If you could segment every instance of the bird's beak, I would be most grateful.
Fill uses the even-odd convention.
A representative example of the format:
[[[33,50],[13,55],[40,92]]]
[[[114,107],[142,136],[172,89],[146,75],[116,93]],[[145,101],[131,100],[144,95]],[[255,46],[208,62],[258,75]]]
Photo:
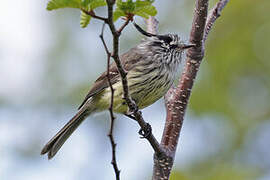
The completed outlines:
[[[194,44],[182,44],[180,47],[183,49],[186,49],[197,46]]]

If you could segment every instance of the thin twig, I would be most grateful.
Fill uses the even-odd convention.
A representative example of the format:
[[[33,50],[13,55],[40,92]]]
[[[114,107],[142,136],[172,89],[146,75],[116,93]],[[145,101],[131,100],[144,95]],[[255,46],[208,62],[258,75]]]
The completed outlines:
[[[96,19],[103,20],[101,21],[107,22],[107,18],[101,17],[102,16],[97,16],[93,10],[88,11],[82,8],[81,7],[81,11],[82,11],[86,14],[91,16],[92,17]]]
[[[147,32],[154,34],[157,34],[158,32],[158,26],[159,22],[158,21],[155,17],[151,16],[147,19],[145,19],[146,26]]]
[[[107,54],[107,78],[108,82],[111,92],[111,99],[109,109],[111,120],[110,130],[109,131],[108,136],[110,140],[112,148],[112,158],[111,163],[113,166],[115,172],[116,178],[116,180],[120,180],[120,171],[117,164],[116,157],[116,145],[113,134],[114,125],[115,117],[113,113],[114,92],[114,90],[111,82],[110,75],[110,61],[111,53],[110,53],[106,44],[103,35],[105,26],[105,22],[102,27],[102,30],[100,36],[102,42],[104,46],[105,50]]]
[[[106,44],[103,36],[105,27],[105,23],[103,23],[102,28],[102,29],[101,33],[99,37],[100,37],[106,52],[108,58],[107,61],[107,74],[108,82],[110,86],[112,91],[114,91],[114,88],[113,90],[112,86],[109,76],[109,71],[110,61],[111,53],[110,53],[108,48]]]
[[[117,33],[120,35],[124,28],[128,25],[131,20],[130,18],[126,18],[125,23],[118,29]]]
[[[206,22],[205,31],[203,40],[206,41],[207,38],[210,31],[211,30],[214,23],[219,16],[220,18],[221,12],[226,5],[229,1],[230,0],[220,0],[214,7],[210,12]]]
[[[138,107],[135,102],[134,102],[130,96],[128,87],[127,74],[122,65],[119,56],[119,39],[120,33],[117,31],[113,22],[113,6],[115,2],[115,1],[110,0],[106,0],[108,8],[108,20],[107,24],[109,25],[111,32],[113,36],[113,51],[112,56],[116,64],[121,78],[123,89],[124,98],[129,108],[129,112],[134,116],[140,126],[142,130],[148,134],[145,138],[147,139],[157,154],[162,154],[163,152],[158,142],[152,133],[153,132],[148,132],[149,128],[149,124],[144,121],[141,111],[139,111]]]
[[[134,101],[131,98],[128,90],[127,73],[124,69],[121,63],[119,56],[119,38],[123,30],[133,18],[133,15],[129,17],[125,23],[118,29],[117,31],[113,22],[113,7],[115,3],[115,0],[106,0],[108,9],[108,18],[105,18],[95,15],[94,11],[87,11],[83,9],[81,10],[85,13],[93,17],[94,18],[101,20],[105,23],[109,25],[111,32],[113,36],[113,51],[110,55],[114,60],[121,78],[123,89],[124,98],[128,106],[129,110],[130,111],[126,113],[133,115],[133,116],[136,120],[140,126],[143,132],[147,133],[147,136],[145,137],[149,142],[154,150],[156,154],[163,154],[164,152],[160,146],[158,142],[150,130],[150,132],[148,132],[149,128],[149,124],[145,122],[142,116],[141,111],[139,111],[138,107]],[[105,49],[107,53],[109,52],[105,45]],[[117,176],[119,170],[115,171]],[[114,143],[112,143],[112,147],[114,147]],[[105,44],[104,40],[103,38],[103,43]]]

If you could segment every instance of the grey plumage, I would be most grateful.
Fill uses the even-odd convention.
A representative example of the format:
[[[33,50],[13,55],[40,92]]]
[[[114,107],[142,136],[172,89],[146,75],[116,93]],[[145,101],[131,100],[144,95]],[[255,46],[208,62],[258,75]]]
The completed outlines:
[[[127,72],[127,77],[129,89],[129,92],[132,98],[137,104],[140,109],[148,106],[152,104],[163,96],[164,96],[174,81],[178,66],[181,61],[181,55],[185,48],[193,47],[195,45],[186,45],[182,43],[177,35],[170,34],[164,35],[156,35],[148,33],[139,28],[135,26],[140,32],[148,37],[142,40],[141,43],[127,52],[120,56],[121,63]],[[48,158],[51,159],[59,150],[68,138],[87,116],[94,112],[106,110],[110,106],[111,93],[106,76],[107,72],[104,72],[95,82],[79,108],[78,112],[42,149],[41,154],[45,154],[48,153]],[[123,91],[120,74],[119,74],[115,63],[110,64],[110,72],[109,76],[114,89],[115,89],[114,96],[113,110],[118,113],[126,113],[128,109],[123,99]]]

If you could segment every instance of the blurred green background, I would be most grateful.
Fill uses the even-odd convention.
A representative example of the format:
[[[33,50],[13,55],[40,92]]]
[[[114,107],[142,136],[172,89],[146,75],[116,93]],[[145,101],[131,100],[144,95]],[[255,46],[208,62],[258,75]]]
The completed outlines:
[[[25,0],[27,1],[3,1],[0,10],[0,157],[0,179],[61,179],[66,180],[85,179],[114,179],[114,174],[110,163],[111,149],[107,135],[109,127],[109,114],[105,112],[88,118],[72,136],[53,160],[49,161],[39,155],[41,148],[67,121],[73,115],[94,81],[106,67],[106,55],[99,37],[102,24],[94,19],[86,29],[81,29],[79,25],[79,12],[72,9],[66,9],[49,12],[45,10],[46,1]],[[174,167],[171,180],[254,180],[270,180],[270,63],[269,59],[270,25],[270,2],[266,0],[235,0],[231,0],[222,12],[222,16],[217,21],[206,43],[206,53],[195,84],[182,130]],[[152,150],[146,141],[139,139],[137,132],[139,128],[137,124],[118,114],[116,122],[115,136],[117,143],[117,156],[122,178],[131,180],[150,179],[152,170]],[[162,1],[158,0],[154,3],[158,10],[157,18],[160,22],[159,33],[177,33],[187,41],[191,25],[194,5],[194,1],[186,0],[177,1],[173,0]],[[143,110],[145,119],[152,125],[154,134],[160,139],[164,125],[165,109],[162,100]],[[121,36],[121,53],[138,43],[142,37],[130,24]],[[111,43],[110,31],[106,30],[105,37],[107,44]],[[136,18],[137,23],[143,25],[142,18]],[[97,13],[104,14],[104,8],[100,8]],[[210,1],[211,7],[218,1]],[[116,25],[122,24],[120,19]]]

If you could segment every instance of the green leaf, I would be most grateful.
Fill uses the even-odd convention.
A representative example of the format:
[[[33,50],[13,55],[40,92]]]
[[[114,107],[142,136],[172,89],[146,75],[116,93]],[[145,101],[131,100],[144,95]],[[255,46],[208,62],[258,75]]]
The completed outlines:
[[[116,0],[116,7],[118,7],[123,3],[122,0]]]
[[[89,23],[91,19],[91,17],[92,16],[88,15],[82,11],[81,12],[80,26],[83,28],[87,27],[87,26]]]
[[[137,15],[146,18],[148,18],[150,14],[150,16],[154,16],[158,13],[157,12],[156,8],[151,4],[155,1],[153,0],[147,0],[143,1],[141,0],[137,0],[134,2],[131,0],[124,1],[120,0],[117,0],[116,3],[117,8],[116,9],[114,13],[114,22],[122,16],[126,16],[130,14],[132,14]]]
[[[88,6],[91,2],[92,1],[94,0],[83,0],[81,4],[84,8],[85,7]]]
[[[136,12],[135,14],[144,18],[148,19],[149,17],[149,15],[143,12]]]
[[[148,18],[149,14],[151,16],[155,16],[157,13],[157,11],[155,7],[151,5],[146,6],[142,7],[136,9],[134,12],[134,14],[144,17],[147,16],[146,18]],[[144,14],[143,16],[141,15]]]
[[[52,0],[48,2],[47,6],[47,10],[52,10],[62,8],[83,8],[87,10],[92,10],[98,7],[104,6],[106,5],[106,1],[104,0],[82,0],[84,1],[78,0]]]
[[[90,9],[94,9],[100,7],[108,5],[107,4],[105,0],[94,0],[94,1],[90,3]]]
[[[90,11],[98,7],[104,6],[106,5],[106,1],[104,0],[86,0],[82,3],[83,7],[82,8],[87,11]],[[89,23],[91,19],[91,16],[83,12],[81,12],[81,17],[80,24],[82,28],[88,27],[87,26]]]
[[[153,0],[147,1],[143,1],[137,0],[135,4],[136,4],[135,11],[134,9],[134,14],[141,16],[148,19],[149,15],[151,16],[155,16],[157,14],[157,10],[156,9],[152,4],[154,2]]]
[[[136,8],[144,7],[147,6],[152,5],[153,1],[142,1],[138,0],[135,2]]]
[[[114,11],[113,16],[113,21],[114,21],[118,20],[121,16],[125,16],[125,13],[121,10],[118,8]]]
[[[144,12],[145,12],[150,15],[153,16],[155,16],[157,13],[157,11],[155,7],[153,6],[149,6],[144,8]]]
[[[81,0],[52,0],[48,2],[47,6],[47,10],[52,10],[62,8],[80,8],[81,4]]]
[[[150,14],[151,16],[155,16],[157,12],[155,7],[151,4],[155,1],[153,0],[146,0],[144,1],[140,0],[136,0],[134,3],[133,0],[128,0],[124,1],[120,0],[116,0],[116,8],[113,14],[113,20],[115,21],[121,17],[124,17],[131,14],[137,15],[146,18],[148,18]],[[104,0],[50,0],[47,5],[47,10],[52,10],[62,8],[74,8],[83,9],[87,11],[90,11],[102,6],[106,6],[106,1]],[[81,18],[80,23],[81,27],[86,27],[89,23],[91,19],[91,16],[83,12],[81,12]]]
[[[104,6],[106,5],[106,1],[104,0],[85,0],[82,2],[82,6],[83,8],[88,10],[92,10],[98,7]]]
[[[135,3],[131,0],[127,0],[126,2],[121,1],[123,0],[118,0],[116,3],[118,9],[124,12],[125,14],[130,13],[133,11],[134,11],[135,7]]]

